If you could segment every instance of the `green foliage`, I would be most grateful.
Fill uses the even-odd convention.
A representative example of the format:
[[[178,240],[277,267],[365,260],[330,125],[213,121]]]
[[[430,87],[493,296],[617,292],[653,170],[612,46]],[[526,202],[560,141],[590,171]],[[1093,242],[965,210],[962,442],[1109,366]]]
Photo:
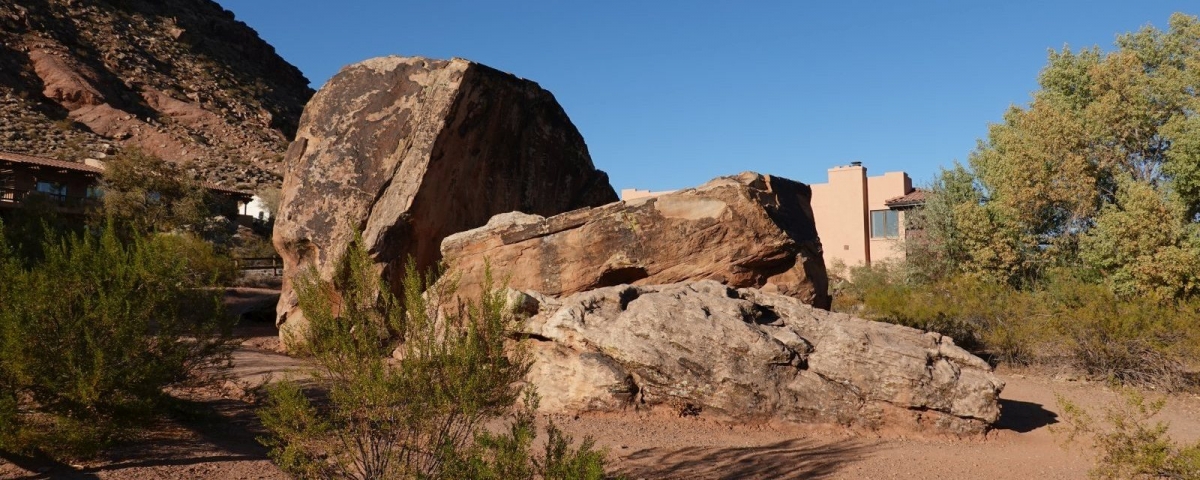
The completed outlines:
[[[526,394],[525,410],[512,414],[512,406],[520,394],[518,385],[530,366],[528,351],[511,341],[516,323],[489,277],[477,302],[465,304],[455,301],[456,282],[419,276],[412,261],[407,264],[401,298],[396,298],[377,272],[359,237],[342,259],[338,277],[331,283],[317,281],[313,271],[296,282],[300,303],[310,327],[291,342],[313,356],[319,366],[318,381],[329,401],[314,404],[295,384],[285,381],[270,390],[268,402],[259,415],[272,435],[261,440],[271,449],[271,457],[285,470],[300,477],[393,478],[532,478],[538,472],[548,478],[599,478],[604,458],[587,441],[579,451],[570,451],[562,434],[552,432],[551,449],[539,464],[530,453],[536,397]],[[484,423],[513,414],[511,427],[506,434],[487,434]],[[402,340],[397,349],[392,339]]]
[[[164,387],[188,380],[198,371],[221,360],[227,351],[228,322],[221,310],[221,290],[214,287],[221,274],[209,259],[214,254],[187,237],[166,236],[140,237],[122,242],[110,226],[97,234],[50,235],[43,240],[38,260],[23,258],[0,236],[0,322],[0,450],[20,452],[40,451],[56,456],[88,456],[120,436],[129,428],[147,420],[162,406]]]
[[[564,434],[551,420],[546,427],[547,440],[541,455],[531,454],[532,446],[536,436],[536,413],[538,401],[536,392],[531,389],[525,392],[523,408],[513,414],[507,431],[499,434],[483,431],[477,434],[473,445],[456,461],[449,464],[444,474],[444,478],[466,478],[486,480],[530,479],[537,478],[563,480],[605,479],[604,467],[606,456],[604,451],[595,449],[593,441],[589,438],[584,440],[578,448],[572,448],[573,439]]]
[[[1192,296],[1200,292],[1200,226],[1189,221],[1185,206],[1172,195],[1167,197],[1148,184],[1122,177],[1115,203],[1105,205],[1099,213],[1093,227],[1081,239],[1080,256],[1084,263],[1100,272],[1111,289],[1120,296],[1128,298],[1149,298],[1163,302]]]
[[[875,320],[891,322],[947,335],[966,348],[1010,365],[1053,364],[1073,367],[1088,375],[1132,385],[1150,385],[1171,389],[1195,387],[1186,372],[1200,362],[1200,325],[1194,320],[1200,317],[1200,301],[1161,303],[1149,298],[1122,299],[1078,271],[1058,270],[1046,274],[1046,279],[1030,289],[1017,289],[963,274],[932,282],[913,282],[903,265],[886,265],[851,270],[852,281],[838,287],[833,307]]]
[[[1092,477],[1104,479],[1168,479],[1189,480],[1200,479],[1200,442],[1190,445],[1179,445],[1167,435],[1168,425],[1161,421],[1151,422],[1165,405],[1165,397],[1148,403],[1145,397],[1136,391],[1129,390],[1124,392],[1124,402],[1105,410],[1103,423],[1097,421],[1092,413],[1059,396],[1058,402],[1068,427],[1066,435],[1069,442],[1081,437],[1092,440],[1099,452],[1099,462],[1091,472]]]
[[[987,137],[970,156],[969,169],[958,166],[942,172],[933,185],[926,212],[914,215],[918,227],[926,226],[910,249],[922,263],[922,274],[930,280],[962,274],[1023,288],[1035,287],[1050,271],[1086,266],[1097,271],[1107,285],[1125,298],[1146,295],[1163,302],[1196,294],[1200,251],[1196,224],[1200,204],[1200,19],[1175,13],[1166,32],[1150,27],[1119,37],[1116,51],[1103,54],[1098,48],[1052,51],[1029,106],[1010,108],[1001,123],[990,125]]]
[[[191,227],[195,231],[203,226],[211,211],[212,201],[201,184],[189,178],[175,166],[158,157],[147,154],[135,148],[130,148],[117,155],[107,159],[103,180],[103,216],[112,218],[122,225],[128,225],[139,231],[170,231],[184,227]]]

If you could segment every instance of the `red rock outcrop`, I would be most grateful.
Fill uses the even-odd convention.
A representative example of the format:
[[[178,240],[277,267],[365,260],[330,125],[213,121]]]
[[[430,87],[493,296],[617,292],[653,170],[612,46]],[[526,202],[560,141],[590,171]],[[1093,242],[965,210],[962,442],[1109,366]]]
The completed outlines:
[[[282,155],[295,131],[303,105],[313,93],[302,73],[277,55],[254,31],[212,0],[127,0],[119,1],[32,0],[0,3],[0,119],[0,150],[80,161],[85,158],[102,158],[132,146],[170,161],[189,162],[196,168],[192,174],[214,183],[245,189],[278,185]]]
[[[445,236],[484,225],[493,215],[514,210],[549,215],[618,200],[604,172],[595,169],[583,139],[552,95],[532,82],[465,60],[385,57],[348,66],[327,83],[306,106],[297,136],[288,151],[280,211],[274,231],[274,242],[285,263],[283,292],[277,310],[282,331],[304,323],[292,285],[297,275],[312,265],[327,280],[356,232],[361,232],[365,243],[383,273],[398,287],[404,259],[411,254],[423,269],[440,260],[439,245]]]
[[[806,185],[783,178],[747,172],[740,175],[715,179],[697,188],[562,214],[548,218],[518,213],[497,216],[484,227],[450,236],[442,242],[442,254],[460,280],[460,294],[468,299],[477,294],[487,265],[513,289],[534,291],[551,296],[562,296],[620,284],[648,285],[711,279],[735,287],[754,287],[795,297],[819,308],[829,308],[828,280],[810,205],[811,189]]]

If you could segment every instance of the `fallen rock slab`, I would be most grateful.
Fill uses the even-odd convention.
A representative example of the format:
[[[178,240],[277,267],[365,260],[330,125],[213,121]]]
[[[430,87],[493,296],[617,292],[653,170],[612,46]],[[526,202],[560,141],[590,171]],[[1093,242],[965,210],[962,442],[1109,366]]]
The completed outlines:
[[[494,214],[518,210],[547,216],[618,200],[604,172],[595,169],[583,139],[552,95],[532,82],[463,59],[435,60],[422,58],[385,57],[345,67],[316,94],[304,109],[296,139],[288,150],[280,210],[274,230],[274,244],[284,260],[283,291],[276,311],[282,334],[304,325],[293,284],[297,275],[314,266],[322,279],[332,279],[337,261],[358,231],[382,273],[398,287],[404,260],[411,255],[423,270],[439,261],[439,244],[450,234],[484,225]]]
[[[829,308],[828,279],[810,205],[811,191],[807,185],[780,177],[747,172],[739,175],[719,178],[694,189],[574,211],[547,218],[516,212],[495,216],[486,226],[446,237],[441,246],[442,255],[459,279],[460,294],[473,299],[489,267],[495,277],[514,289],[536,291],[549,296],[563,296],[618,284],[646,285],[710,279],[735,287],[753,287],[792,296],[820,308]]]
[[[889,426],[963,434],[981,433],[1000,417],[998,398],[1004,384],[983,360],[954,345],[949,337],[896,325],[870,321],[813,308],[795,298],[754,289],[733,289],[712,280],[653,286],[614,286],[556,299],[529,292],[516,301],[535,313],[524,326],[535,362],[527,379],[537,387],[543,409],[549,412],[618,411],[633,408],[675,408],[682,414],[716,413],[737,419],[775,418],[806,422],[831,422],[875,428]]]

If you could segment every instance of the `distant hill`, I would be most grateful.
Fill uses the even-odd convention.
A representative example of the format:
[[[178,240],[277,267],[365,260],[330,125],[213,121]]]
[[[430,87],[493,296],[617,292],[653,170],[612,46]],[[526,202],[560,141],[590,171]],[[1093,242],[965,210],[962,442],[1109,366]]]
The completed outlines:
[[[297,127],[303,107],[314,92],[301,72],[283,59],[247,25],[235,19],[233,14],[211,0],[21,0],[0,2],[0,150],[72,160],[101,158],[133,145],[172,161],[195,164],[196,176],[218,184],[247,190],[280,182],[282,156]]]

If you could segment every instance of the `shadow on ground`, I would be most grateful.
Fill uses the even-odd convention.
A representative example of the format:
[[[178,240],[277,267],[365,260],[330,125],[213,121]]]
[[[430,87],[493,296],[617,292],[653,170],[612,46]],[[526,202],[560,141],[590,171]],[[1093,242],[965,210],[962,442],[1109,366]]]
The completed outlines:
[[[1026,433],[1050,425],[1058,423],[1057,414],[1044,408],[1042,404],[1006,399],[1000,399],[1001,416],[994,426],[996,429],[1010,430],[1020,433]]]
[[[691,447],[670,451],[658,448],[642,449],[623,458],[625,463],[632,464],[618,472],[632,478],[686,479],[699,478],[742,479],[766,478],[775,479],[806,479],[827,476],[837,471],[843,464],[859,458],[869,451],[870,445],[852,441],[824,444],[798,439],[793,439],[772,444],[753,447],[731,448]]]

